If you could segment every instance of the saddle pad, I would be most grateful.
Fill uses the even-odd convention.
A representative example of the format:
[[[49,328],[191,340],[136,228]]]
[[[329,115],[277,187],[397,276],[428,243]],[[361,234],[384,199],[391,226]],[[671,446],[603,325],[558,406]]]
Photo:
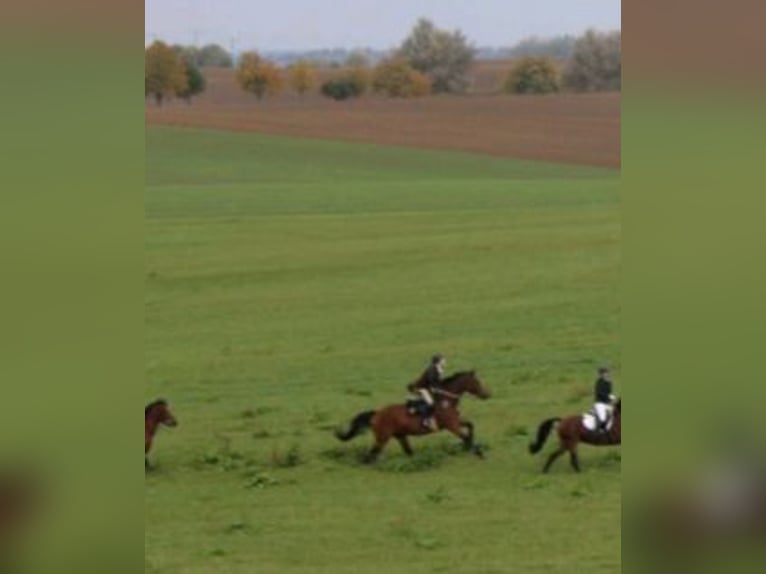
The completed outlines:
[[[587,412],[582,415],[582,423],[585,428],[590,431],[597,431],[597,421],[595,416],[592,412]],[[609,431],[612,427],[612,417],[610,417],[606,427]]]

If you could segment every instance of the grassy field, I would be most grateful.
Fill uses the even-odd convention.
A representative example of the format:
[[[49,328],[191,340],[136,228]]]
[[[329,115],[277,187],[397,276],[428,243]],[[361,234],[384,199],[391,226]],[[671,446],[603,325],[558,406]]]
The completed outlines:
[[[456,153],[148,126],[146,167],[146,399],[168,397],[181,426],[160,432],[152,457],[158,468],[146,476],[146,571],[162,573],[407,573],[618,572],[620,561],[620,451],[582,447],[583,474],[575,476],[563,458],[548,477],[539,475],[543,460],[525,452],[529,436],[542,418],[588,408],[595,365],[605,360],[620,369],[618,277],[620,272],[619,173],[613,170],[525,162]],[[449,371],[474,368],[495,395],[488,401],[465,400],[462,412],[476,424],[478,439],[489,448],[486,461],[453,451],[453,439],[442,434],[413,441],[417,456],[407,460],[393,442],[375,467],[360,466],[355,456],[370,445],[370,435],[342,445],[331,432],[361,410],[403,400],[406,386],[436,350],[448,355]]]

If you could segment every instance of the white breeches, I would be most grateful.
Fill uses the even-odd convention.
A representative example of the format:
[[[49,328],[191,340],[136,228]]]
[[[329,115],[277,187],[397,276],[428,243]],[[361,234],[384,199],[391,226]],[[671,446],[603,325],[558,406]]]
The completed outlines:
[[[604,422],[608,421],[611,416],[613,412],[613,405],[601,402],[597,402],[594,406],[594,410],[597,418],[600,422]]]
[[[434,402],[433,396],[431,394],[427,389],[422,388],[417,390],[418,393],[421,397],[429,406],[433,406]]]

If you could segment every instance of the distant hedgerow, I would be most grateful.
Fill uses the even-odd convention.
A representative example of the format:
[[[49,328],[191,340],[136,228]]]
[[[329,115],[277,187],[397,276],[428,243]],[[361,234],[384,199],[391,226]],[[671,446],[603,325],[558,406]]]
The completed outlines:
[[[323,83],[320,90],[323,95],[337,101],[339,101],[356,98],[362,95],[364,88],[354,78],[350,77],[340,77],[331,79]]]

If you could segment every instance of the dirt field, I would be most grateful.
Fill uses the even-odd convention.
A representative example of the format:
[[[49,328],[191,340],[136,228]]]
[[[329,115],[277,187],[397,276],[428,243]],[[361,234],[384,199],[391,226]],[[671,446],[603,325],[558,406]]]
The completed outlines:
[[[285,94],[260,101],[238,89],[231,70],[208,70],[208,91],[191,105],[176,101],[160,109],[148,102],[145,115],[146,123],[258,132],[271,134],[455,150],[554,162],[613,167],[620,167],[620,95],[615,93],[582,95],[566,94],[541,97],[493,95],[499,80],[511,63],[503,61],[479,67],[474,75],[475,93],[469,96],[444,96],[410,100],[397,100],[368,96],[354,102],[334,102],[316,95],[300,96]]]

